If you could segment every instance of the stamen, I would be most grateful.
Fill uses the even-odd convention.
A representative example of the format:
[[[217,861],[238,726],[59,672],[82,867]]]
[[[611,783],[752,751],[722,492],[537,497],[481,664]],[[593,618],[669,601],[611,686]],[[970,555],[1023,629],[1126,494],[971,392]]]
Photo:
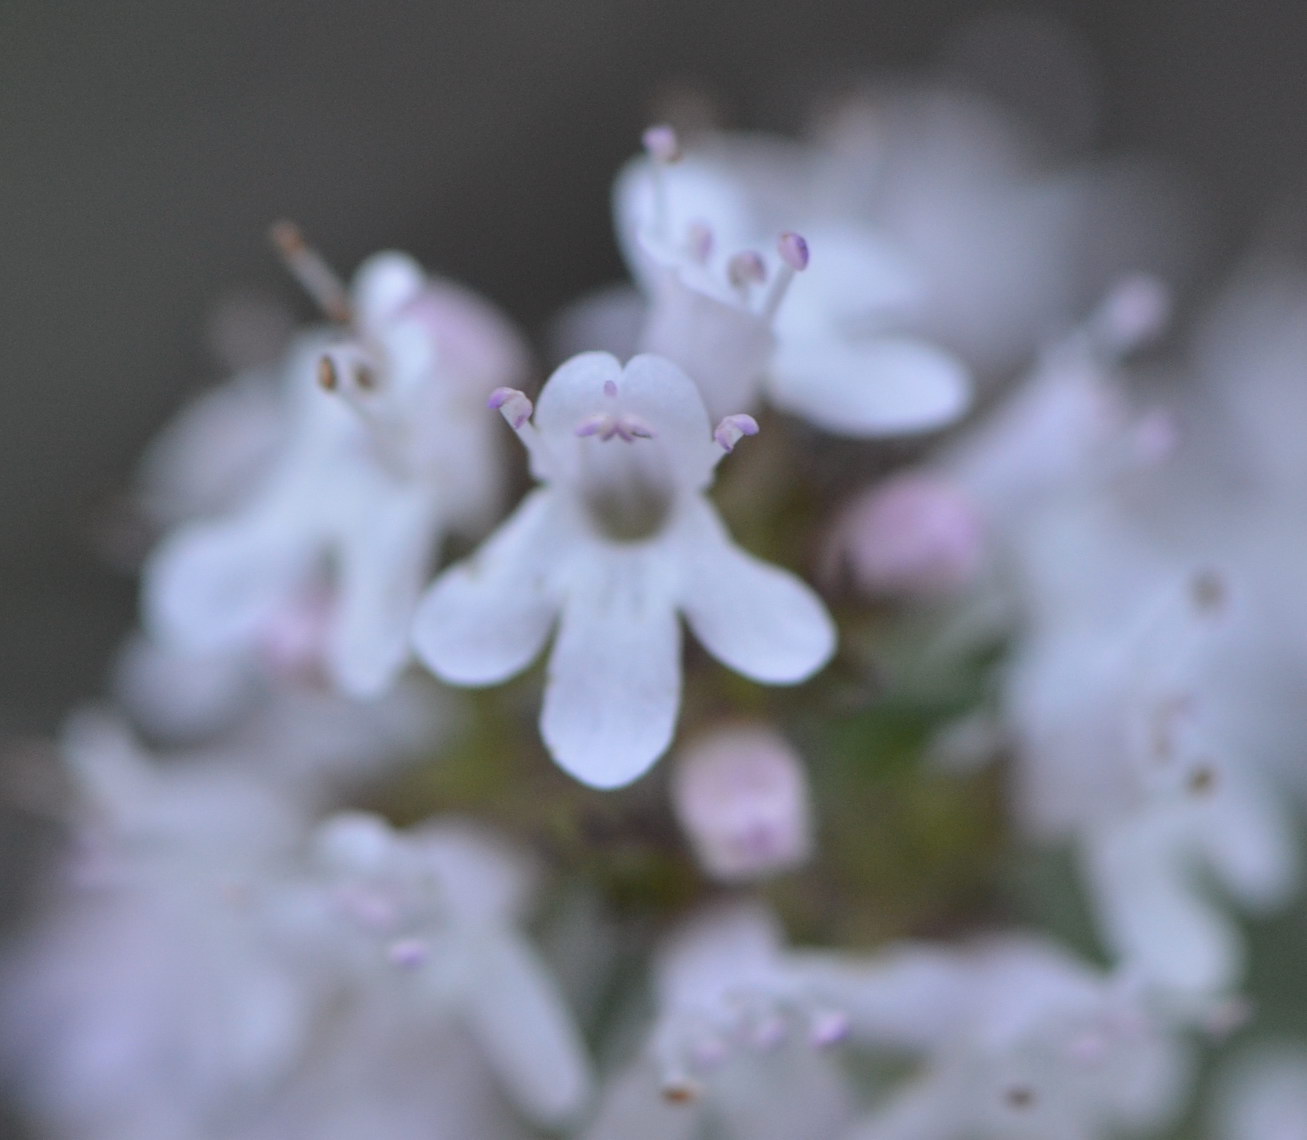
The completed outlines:
[[[1219,614],[1224,610],[1228,599],[1228,587],[1224,578],[1217,570],[1207,569],[1195,574],[1190,584],[1191,595],[1194,606],[1201,614]]]
[[[1034,1091],[1029,1086],[1021,1085],[1008,1087],[1004,1095],[1007,1104],[1016,1109],[1025,1109],[1031,1107],[1035,1100]]]
[[[657,124],[646,129],[642,136],[643,146],[654,161],[661,164],[668,164],[678,161],[681,157],[679,142],[674,128],[666,124]]]
[[[1106,352],[1118,357],[1142,348],[1160,336],[1169,320],[1172,306],[1171,291],[1160,281],[1144,273],[1122,278],[1112,286],[1091,319],[1091,330]]]
[[[493,391],[488,401],[488,407],[501,412],[505,419],[515,431],[520,430],[533,414],[533,403],[522,391],[502,386]]]
[[[699,1084],[688,1077],[683,1077],[664,1082],[662,1089],[662,1094],[665,1100],[672,1104],[686,1104],[693,1103],[701,1094],[701,1088]]]
[[[612,416],[605,413],[597,413],[584,419],[575,429],[576,436],[584,438],[598,434],[604,439],[610,438],[615,428],[615,422]]]
[[[674,128],[664,124],[648,127],[642,137],[643,144],[651,159],[654,202],[654,233],[663,241],[669,241],[669,214],[668,191],[665,167],[679,160],[682,155]]]
[[[328,318],[337,324],[348,325],[352,319],[352,310],[347,287],[321,255],[307,243],[299,227],[291,222],[283,220],[276,223],[269,229],[270,237],[287,269]]]
[[[614,427],[615,433],[626,442],[634,442],[636,438],[648,439],[653,438],[655,434],[654,430],[644,421],[638,417],[630,414],[621,415],[615,422]]]
[[[804,271],[808,267],[810,256],[808,244],[803,237],[795,233],[788,232],[782,234],[778,242],[778,251],[782,260],[782,266],[775,279],[763,308],[762,315],[764,320],[770,322],[775,316],[783,300],[796,273]]]
[[[731,452],[742,437],[756,435],[759,430],[757,422],[751,415],[741,413],[728,416],[721,420],[714,431],[713,438],[726,452]]]
[[[690,256],[700,264],[705,264],[711,256],[714,244],[714,235],[710,227],[705,222],[697,221],[690,224],[687,233],[687,246]]]
[[[320,387],[327,391],[336,391],[339,386],[339,379],[334,362],[329,355],[323,355],[319,360],[318,364],[317,379]]]
[[[750,290],[753,285],[763,283],[767,276],[766,265],[760,255],[753,251],[744,251],[733,255],[728,263],[727,272],[730,283],[740,292],[742,300],[747,303]]]
[[[419,968],[427,962],[430,956],[431,946],[426,940],[419,938],[405,938],[393,942],[387,950],[387,959],[397,967],[409,970]]]
[[[813,1045],[819,1048],[825,1048],[841,1042],[848,1036],[851,1026],[850,1018],[844,1011],[835,1009],[818,1009],[810,1014],[809,1038]]]
[[[616,397],[618,393],[617,383],[613,380],[609,379],[604,382],[603,389],[604,395],[608,397]]]
[[[1195,768],[1190,775],[1188,781],[1188,787],[1190,792],[1195,795],[1203,795],[1211,791],[1215,785],[1217,776],[1215,770],[1210,764],[1204,763]]]

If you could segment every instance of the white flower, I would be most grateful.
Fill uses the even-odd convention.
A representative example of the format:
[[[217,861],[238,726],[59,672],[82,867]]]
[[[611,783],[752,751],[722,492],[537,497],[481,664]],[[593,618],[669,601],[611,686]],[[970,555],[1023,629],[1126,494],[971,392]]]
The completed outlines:
[[[286,439],[280,455],[256,487],[222,515],[180,527],[165,540],[146,565],[144,593],[145,624],[158,638],[196,653],[261,648],[287,619],[307,610],[319,613],[318,654],[335,685],[352,695],[371,696],[384,690],[408,659],[407,630],[412,610],[446,530],[484,526],[497,503],[500,481],[497,451],[480,412],[486,396],[495,386],[514,382],[523,372],[523,354],[513,330],[488,305],[455,286],[427,279],[413,261],[401,253],[380,253],[363,264],[348,295],[294,233],[281,233],[289,260],[332,316],[350,326],[344,340],[302,337],[286,362]]]
[[[1148,1130],[1164,1124],[1180,1107],[1189,1082],[1190,1059],[1172,1026],[1153,1012],[1140,988],[1125,977],[1105,977],[1051,945],[1030,937],[995,938],[960,950],[906,944],[871,960],[857,961],[830,954],[811,954],[803,975],[815,991],[838,1003],[848,1014],[851,1043],[918,1055],[921,1065],[848,1135],[855,1140],[1108,1140],[1125,1130]]]
[[[606,353],[575,356],[554,373],[542,392],[533,424],[531,403],[519,392],[501,391],[494,400],[529,449],[534,476],[543,482],[475,556],[439,577],[421,603],[413,631],[418,655],[440,678],[459,685],[497,684],[522,670],[539,654],[557,620],[559,629],[550,657],[541,723],[543,737],[558,764],[593,787],[613,787],[633,781],[667,749],[674,731],[681,691],[680,613],[710,653],[737,671],[767,684],[800,682],[825,664],[834,649],[835,627],[817,597],[793,575],[753,558],[734,546],[704,494],[720,456],[757,427],[748,416],[729,416],[713,431],[694,383],[670,361],[639,355],[624,367]]]
[[[1057,617],[1053,604],[1021,645],[1008,683],[1007,714],[1017,741],[1017,810],[1022,823],[1039,838],[1071,839],[1105,941],[1120,958],[1159,985],[1197,995],[1220,993],[1238,984],[1244,960],[1239,926],[1201,878],[1210,875],[1244,908],[1263,912],[1283,905],[1297,888],[1299,853],[1291,817],[1270,771],[1245,749],[1237,701],[1232,704],[1224,677],[1231,604],[1228,585],[1214,573],[1197,574],[1184,590],[1173,581],[1158,589],[1147,576],[1134,582],[1135,604],[1124,604],[1119,569],[1107,592],[1058,593],[1054,601],[1076,618]],[[1101,554],[1111,557],[1110,533],[1089,531]]]
[[[421,1107],[442,1117],[439,1098],[432,1099],[427,1065],[437,1065],[446,1045],[423,1065],[403,1054],[417,1042],[451,1040],[451,1030],[466,1037],[519,1108],[535,1121],[556,1126],[579,1113],[590,1093],[589,1062],[559,988],[520,929],[537,879],[530,860],[488,831],[460,820],[440,820],[398,833],[376,816],[343,812],[320,825],[314,843],[316,868],[308,894],[304,935],[341,970],[337,1032],[342,1058],[326,1057],[326,1072],[309,1070],[303,1080],[331,1103],[342,1101],[329,1087],[351,1055],[366,1058],[373,1049],[391,1057],[415,1082],[408,1087],[377,1067],[378,1085],[361,1096],[346,1091],[343,1112],[368,1117],[415,1120]],[[371,1134],[404,1138],[408,1133],[394,1126]],[[292,1105],[305,1098],[292,1088]],[[310,1130],[286,1135],[317,1136]]]
[[[645,133],[649,159],[631,164],[616,182],[615,199],[618,232],[627,261],[650,302],[638,348],[676,360],[699,385],[712,416],[756,409],[764,389],[772,403],[836,434],[866,437],[936,429],[961,416],[969,401],[966,371],[952,356],[922,340],[893,330],[895,316],[915,289],[910,270],[870,228],[845,219],[813,219],[799,189],[822,175],[815,157],[779,142],[731,139],[702,155],[682,157],[671,128],[657,127]],[[790,231],[776,238],[781,227],[803,226],[807,240]]]
[[[111,676],[113,692],[135,724],[155,742],[240,768],[252,765],[293,781],[313,799],[319,790],[338,790],[396,764],[433,751],[455,720],[456,710],[449,694],[419,675],[402,676],[383,696],[365,701],[350,698],[292,672],[285,672],[238,650],[196,655],[158,644],[139,632],[127,640],[116,658]]]
[[[850,1095],[838,1067],[826,1049],[843,1037],[848,1021],[837,1009],[824,1005],[793,971],[775,917],[761,904],[738,900],[711,905],[679,925],[659,949],[655,961],[656,1021],[643,1052],[610,1080],[585,1140],[649,1140],[710,1134],[733,1140],[785,1140],[800,1135],[835,1136],[851,1117]]]
[[[807,778],[803,761],[779,733],[758,724],[725,727],[692,742],[677,758],[672,784],[673,808],[704,872],[721,882],[741,882],[769,877],[802,864],[812,853],[812,823]]]
[[[1298,1043],[1261,1043],[1240,1053],[1232,1062],[1227,1064],[1218,1081],[1212,1140],[1307,1140],[1307,1051]]]
[[[162,763],[143,752],[115,719],[101,712],[82,712],[72,719],[63,737],[63,756],[81,794],[75,807],[74,851],[37,926],[5,963],[3,1046],[29,1108],[60,1135],[153,1140],[217,1136],[248,1105],[284,1079],[309,1039],[318,975],[287,954],[268,919],[271,900],[265,888],[302,835],[305,823],[296,805],[251,775],[208,764]]]

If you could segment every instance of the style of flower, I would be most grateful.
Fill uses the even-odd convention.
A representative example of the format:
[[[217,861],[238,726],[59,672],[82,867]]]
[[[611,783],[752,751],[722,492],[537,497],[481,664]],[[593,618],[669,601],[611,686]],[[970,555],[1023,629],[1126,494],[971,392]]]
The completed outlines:
[[[775,207],[765,194],[804,178],[784,162],[776,177],[757,178],[748,155],[684,156],[670,127],[653,127],[644,135],[648,159],[630,165],[615,185],[615,205],[619,237],[631,271],[649,301],[638,349],[662,355],[681,365],[699,386],[711,416],[756,409],[764,392],[773,404],[837,435],[868,437],[933,430],[958,419],[969,403],[969,383],[964,367],[948,353],[923,340],[885,328],[909,284],[900,279],[908,273],[868,228],[836,222],[798,233],[763,238]],[[787,207],[794,216],[804,208],[797,199]]]
[[[296,342],[285,365],[285,442],[275,463],[239,503],[220,515],[184,524],[164,540],[146,564],[143,596],[146,626],[160,640],[199,654],[237,648],[257,651],[313,616],[317,655],[332,683],[350,695],[372,697],[385,690],[408,659],[407,630],[416,601],[447,529],[475,530],[489,522],[500,488],[499,458],[480,411],[488,392],[523,375],[525,355],[514,332],[492,307],[455,285],[430,279],[403,253],[381,253],[364,262],[348,292],[292,227],[275,231],[288,262],[343,335],[309,334]]]
[[[492,399],[527,447],[534,476],[542,483],[471,559],[442,573],[421,601],[413,630],[418,655],[442,680],[461,685],[494,685],[521,671],[540,653],[557,619],[541,718],[542,737],[560,766],[594,787],[614,788],[636,779],[669,747],[677,719],[681,687],[680,613],[708,652],[735,670],[766,684],[797,684],[825,664],[835,645],[834,624],[813,592],[793,575],[736,548],[704,494],[719,459],[758,427],[747,415],[727,416],[713,431],[697,389],[681,368],[656,356],[638,355],[625,366],[606,353],[587,353],[566,362],[548,379],[535,412],[524,394],[503,388]]]

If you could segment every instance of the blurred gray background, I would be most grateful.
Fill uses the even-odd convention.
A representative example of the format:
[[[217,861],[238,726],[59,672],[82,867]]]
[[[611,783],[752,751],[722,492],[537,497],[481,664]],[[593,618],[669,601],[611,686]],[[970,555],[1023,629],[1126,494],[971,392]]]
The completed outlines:
[[[495,297],[532,328],[575,292],[619,273],[606,216],[609,178],[632,146],[660,84],[680,78],[702,83],[738,122],[797,125],[816,81],[886,67],[921,67],[955,49],[958,21],[1001,11],[1063,20],[1083,38],[1099,79],[1097,142],[1158,153],[1187,169],[1210,201],[1217,251],[1251,232],[1264,210],[1296,191],[1307,85],[1307,17],[1301,0],[1054,0],[1012,7],[957,0],[485,0],[475,3],[362,0],[0,0],[0,293],[5,402],[0,447],[0,598],[0,732],[48,728],[69,703],[96,690],[108,650],[131,619],[132,583],[97,562],[88,534],[123,482],[133,455],[173,408],[217,375],[204,350],[204,320],[214,299],[238,286],[263,287],[299,303],[264,244],[268,220],[293,215],[343,268],[378,246],[397,245]],[[1060,78],[998,61],[989,82],[1018,94]]]

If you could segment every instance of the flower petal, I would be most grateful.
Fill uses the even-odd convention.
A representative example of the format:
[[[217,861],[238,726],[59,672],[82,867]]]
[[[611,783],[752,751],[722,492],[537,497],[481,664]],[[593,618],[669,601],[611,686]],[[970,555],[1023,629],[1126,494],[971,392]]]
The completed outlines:
[[[595,546],[584,554],[564,605],[557,641],[551,655],[541,723],[543,738],[559,765],[588,786],[616,788],[637,779],[670,746],[681,695],[680,634],[664,545],[654,544],[626,549]]]
[[[820,669],[833,654],[836,640],[835,626],[818,596],[794,574],[755,558],[734,545],[712,508],[702,499],[688,506],[680,523],[685,567],[680,605],[693,632],[712,655],[744,676],[769,684],[799,683]]]
[[[589,1095],[591,1078],[585,1049],[556,984],[526,944],[513,937],[487,934],[476,946],[475,976],[465,988],[465,1016],[474,1035],[515,1101],[532,1119],[545,1124],[563,1123],[582,1109]]]
[[[1202,994],[1220,993],[1237,981],[1245,953],[1233,921],[1207,896],[1181,852],[1176,850],[1176,836],[1146,817],[1099,828],[1088,836],[1080,853],[1092,901],[1106,942],[1115,953],[1138,968],[1148,978],[1181,991]]]
[[[143,620],[149,632],[162,641],[199,653],[236,648],[248,643],[285,603],[287,598],[309,574],[314,550],[300,533],[237,518],[227,522],[190,524],[169,537],[148,560],[143,573]]]
[[[438,543],[439,512],[437,503],[421,488],[391,486],[384,494],[370,495],[359,515],[340,537],[337,612],[328,637],[327,664],[339,689],[359,699],[381,695],[402,669],[410,654],[409,632],[417,602],[428,575],[433,551]]]
[[[413,644],[420,659],[441,679],[460,685],[486,685],[498,683],[521,671],[538,655],[548,635],[558,606],[551,585],[551,566],[558,548],[568,541],[571,531],[564,526],[552,492],[541,488],[528,495],[516,511],[474,555],[439,575],[419,604],[413,627]]]
[[[970,382],[962,363],[942,350],[916,339],[882,337],[862,343],[815,343],[802,341],[782,346],[772,371],[772,399],[777,406],[802,417],[833,434],[860,437],[933,430],[949,424],[964,413],[970,400]]]

